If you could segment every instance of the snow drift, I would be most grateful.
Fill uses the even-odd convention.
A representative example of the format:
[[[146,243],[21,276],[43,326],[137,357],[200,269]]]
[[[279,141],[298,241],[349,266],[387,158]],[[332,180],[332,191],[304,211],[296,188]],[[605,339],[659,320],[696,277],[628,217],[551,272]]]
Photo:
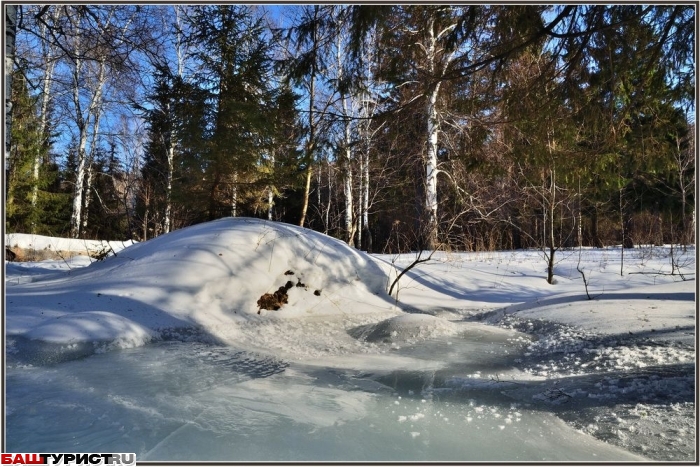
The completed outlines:
[[[14,286],[8,308],[7,335],[64,344],[87,341],[120,341],[129,346],[140,345],[154,338],[183,329],[196,329],[224,341],[236,340],[236,323],[250,320],[355,314],[391,311],[391,302],[385,292],[387,274],[372,258],[331,237],[300,227],[248,218],[226,218],[176,231],[143,243],[133,245],[104,260],[65,274]],[[260,309],[258,302],[264,294],[270,294],[290,281],[287,304],[275,311]]]

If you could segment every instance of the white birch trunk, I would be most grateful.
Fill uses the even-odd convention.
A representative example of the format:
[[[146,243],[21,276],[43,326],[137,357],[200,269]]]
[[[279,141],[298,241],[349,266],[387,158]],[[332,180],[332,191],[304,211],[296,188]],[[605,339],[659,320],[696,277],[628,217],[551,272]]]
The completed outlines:
[[[438,205],[437,180],[438,166],[437,168],[438,138],[439,128],[437,106],[437,99],[439,91],[440,83],[437,83],[428,97],[427,110],[428,117],[427,126],[427,135],[426,174],[426,196],[427,224],[427,239],[426,248],[432,250],[437,244],[438,215],[437,211]]]
[[[165,195],[166,199],[163,227],[163,232],[168,234],[171,230],[172,218],[172,188],[174,172],[174,158],[176,139],[176,135],[174,130],[171,130],[170,133],[166,156],[167,162],[166,187],[166,191]],[[166,112],[170,113],[170,105],[168,104],[166,108]]]
[[[84,199],[82,219],[82,224],[81,231],[83,234],[88,226],[89,211],[88,211],[91,201],[91,192],[92,184],[94,173],[92,162],[92,156],[89,156],[86,164],[86,168],[87,176],[85,180],[84,193]]]
[[[79,20],[79,14],[75,17],[69,16],[73,32],[72,36],[74,41],[73,50],[74,54],[73,65],[73,100],[76,123],[79,132],[77,158],[76,181],[73,194],[73,207],[71,217],[71,238],[78,238],[81,232],[83,199],[85,192],[85,177],[88,164],[86,153],[86,147],[90,118],[94,118],[94,138],[96,136],[99,125],[99,116],[102,103],[104,87],[107,81],[107,55],[99,56],[99,69],[97,75],[92,83],[92,88],[86,88],[82,75],[84,63],[80,57],[87,51],[82,48],[82,38],[80,34],[80,27],[74,22]],[[112,9],[102,26],[101,35],[113,27],[112,20],[116,10]],[[85,110],[81,102],[80,91],[86,89],[92,93],[89,98],[89,102]],[[121,25],[122,40],[132,21],[133,17]],[[95,150],[93,145],[91,152]]]
[[[362,238],[364,222],[363,200],[364,190],[364,154],[361,153],[359,159],[359,176],[358,199],[358,203],[359,213],[357,221],[357,245],[358,249],[362,249]]]
[[[234,171],[232,175],[232,185],[231,208],[231,216],[236,218],[237,214],[238,192],[237,188],[238,173]]]
[[[50,56],[47,60],[47,66],[44,73],[42,91],[41,111],[39,125],[39,135],[43,138],[46,130],[48,117],[47,115],[51,89],[51,84],[53,77],[54,64],[53,60]],[[32,173],[34,184],[32,188],[31,204],[32,208],[36,207],[38,195],[39,173],[42,162],[42,152],[40,147],[37,151],[33,163]]]
[[[95,118],[94,138],[97,132],[99,124],[99,116],[103,90],[106,80],[106,55],[100,58],[99,69],[87,109],[84,112],[80,97],[80,92],[84,87],[82,80],[83,62],[81,56],[83,52],[80,34],[74,34],[74,50],[75,58],[73,64],[73,101],[76,123],[79,133],[77,153],[77,159],[76,180],[73,195],[73,205],[71,217],[71,238],[78,238],[81,232],[81,226],[83,219],[83,213],[82,208],[84,200],[85,186],[85,179],[88,163],[86,151],[89,123],[91,116]]]
[[[272,221],[273,217],[274,197],[274,190],[273,186],[268,186],[267,189],[268,212],[267,215],[269,221]],[[270,155],[270,165],[274,171],[275,157],[275,153],[273,149]]]
[[[315,175],[317,188],[316,193],[318,210],[322,210],[322,194],[321,196],[322,178],[323,175],[322,170],[323,167],[322,162],[318,170],[317,170]],[[327,231],[327,227],[326,225],[324,232],[325,234]]]
[[[352,157],[351,144],[351,139],[350,116],[348,109],[348,96],[341,94],[342,111],[344,132],[342,153],[340,163],[340,167],[342,179],[344,199],[344,219],[345,241],[352,246],[354,242],[354,233],[353,216],[354,212],[353,199],[353,176],[351,162]],[[337,75],[338,82],[343,79],[343,69],[344,51],[342,42],[344,38],[339,34],[337,37],[336,47]]]
[[[267,192],[268,200],[268,214],[267,216],[269,221],[273,221],[273,211],[274,195],[273,191],[271,187],[268,187],[268,194]]]
[[[325,211],[324,216],[325,234],[328,234],[329,230],[329,216],[331,208],[331,204],[333,189],[332,190],[333,182],[333,177],[331,164],[326,164],[328,169],[327,173],[328,177],[328,202]]]
[[[359,210],[357,232],[359,249],[363,247],[363,238],[366,234],[367,251],[370,249],[371,239],[369,236],[369,222],[368,218],[369,200],[369,157],[371,145],[370,122],[369,98],[366,94],[362,96],[361,113],[364,119],[360,126],[361,137],[363,141],[363,148],[360,152],[359,161],[359,189],[358,200]]]
[[[163,233],[169,233],[172,229],[172,196],[174,172],[174,166],[175,148],[177,141],[177,136],[174,130],[171,130],[166,156],[167,160],[166,191],[165,195],[166,199],[163,226]],[[185,52],[180,31],[182,22],[180,8],[179,4],[173,6],[176,18],[176,27],[175,50],[177,61],[177,73],[181,79],[184,75],[184,68]],[[170,114],[170,105],[168,104],[166,109]]]
[[[425,233],[425,248],[432,250],[436,248],[438,244],[438,191],[437,187],[438,163],[439,117],[438,100],[441,84],[440,79],[454,59],[456,51],[446,54],[439,46],[439,40],[456,26],[455,22],[436,34],[434,30],[435,24],[434,19],[430,19],[427,29],[428,33],[427,44],[424,48],[426,56],[428,75],[434,79],[435,83],[428,93],[426,106],[427,122],[426,177],[425,184],[426,188],[425,199],[426,220]]]
[[[370,228],[368,212],[369,212],[369,201],[370,179],[370,173],[369,169],[370,161],[370,154],[369,149],[370,145],[368,140],[367,150],[364,155],[364,162],[362,172],[362,180],[363,184],[362,195],[362,217],[363,229],[366,235],[366,242],[368,251],[371,251],[371,246],[372,240],[370,236]]]
[[[438,202],[437,189],[437,167],[438,133],[440,129],[438,118],[437,101],[440,90],[439,80],[428,93],[426,107],[427,123],[426,127],[427,133],[427,144],[425,160],[425,201],[426,217],[425,237],[426,241],[424,247],[431,251],[437,244],[437,232],[438,228],[437,213]],[[426,57],[428,61],[428,71],[430,76],[434,76],[436,67],[437,53],[437,41],[433,29],[435,23],[431,20],[428,26],[428,44],[426,48]]]
[[[87,123],[83,115],[80,99],[80,76],[82,69],[82,61],[80,58],[80,49],[81,41],[79,36],[76,35],[74,49],[75,55],[73,75],[73,97],[76,122],[79,132],[79,136],[77,152],[77,160],[76,177],[73,194],[73,204],[71,218],[71,238],[78,238],[80,234],[80,229],[82,217],[83,194],[86,162],[85,151],[87,140]]]
[[[168,233],[171,231],[172,215],[172,190],[174,167],[174,144],[171,139],[167,154],[167,169],[166,192],[166,202],[164,220],[164,233]]]
[[[690,241],[693,245],[695,243],[694,238],[695,240],[696,224],[696,214],[695,209],[693,209],[691,217],[690,237]]]
[[[174,5],[173,8],[175,13],[176,19],[176,40],[175,49],[177,60],[177,68],[178,76],[182,78],[184,75],[184,59],[186,52],[184,45],[183,47],[182,35],[180,32],[182,29],[182,22],[180,10],[181,6],[179,5]]]
[[[96,149],[98,137],[102,110],[101,106],[102,102],[103,90],[106,79],[106,56],[100,60],[97,86],[90,109],[93,119],[93,125],[92,136],[90,146],[90,152],[87,156],[86,166],[87,172],[86,184],[84,190],[84,213],[82,217],[82,225],[83,231],[88,227],[89,215],[89,207],[91,203],[92,187],[94,176],[93,164],[96,154]]]
[[[345,220],[344,218],[346,237],[346,242],[352,246],[354,238],[353,214],[354,210],[353,205],[353,178],[351,162],[352,153],[350,147],[351,143],[350,122],[346,117],[345,123],[344,142],[343,155],[344,153],[342,170],[343,178],[343,187],[345,202]],[[347,107],[347,101],[344,97],[343,102],[343,113],[348,118]]]
[[[10,143],[12,112],[11,88],[12,78],[12,74],[14,65],[15,45],[17,18],[17,7],[14,5],[5,5],[4,12],[6,21],[4,34],[5,46],[5,105],[5,145],[4,149],[5,153],[5,169],[8,170],[9,164]]]
[[[43,44],[43,59],[46,65],[42,79],[42,88],[41,103],[39,121],[39,134],[42,139],[42,144],[48,123],[48,108],[51,97],[51,88],[55,66],[55,47],[49,44],[47,30],[46,26],[42,24],[40,33],[44,39]],[[36,207],[38,196],[39,173],[42,162],[41,157],[42,152],[40,147],[37,151],[33,163],[32,173],[34,184],[32,188],[31,203],[32,208]],[[54,18],[56,18],[58,9],[54,9]]]

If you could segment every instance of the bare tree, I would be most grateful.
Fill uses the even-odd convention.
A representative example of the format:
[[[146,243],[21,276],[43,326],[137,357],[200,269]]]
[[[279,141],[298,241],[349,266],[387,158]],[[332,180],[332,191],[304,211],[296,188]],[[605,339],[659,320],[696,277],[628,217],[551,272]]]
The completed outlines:
[[[687,200],[695,185],[695,156],[696,152],[695,143],[695,125],[692,124],[685,139],[678,134],[674,135],[675,145],[674,157],[673,161],[675,166],[677,185],[676,189],[681,199],[681,243],[685,246],[689,243],[691,243],[695,233],[695,209],[692,209],[692,217],[688,220],[687,211]]]

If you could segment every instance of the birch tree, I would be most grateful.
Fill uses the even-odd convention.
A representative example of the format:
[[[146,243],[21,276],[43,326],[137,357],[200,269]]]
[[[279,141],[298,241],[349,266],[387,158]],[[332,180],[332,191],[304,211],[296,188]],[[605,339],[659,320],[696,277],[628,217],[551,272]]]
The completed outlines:
[[[342,130],[338,149],[339,157],[338,164],[340,172],[344,198],[344,241],[350,245],[354,245],[356,231],[356,217],[354,208],[353,179],[353,145],[352,128],[355,115],[355,105],[356,99],[340,85],[345,78],[344,73],[345,63],[348,52],[347,47],[347,30],[343,25],[344,20],[340,17],[337,7],[332,13],[334,17],[333,21],[338,29],[335,39],[335,53],[336,57],[335,70],[335,76],[329,78],[335,83],[340,103],[340,116]]]
[[[143,22],[136,24],[141,12],[140,8],[122,5],[96,7],[80,6],[61,6],[60,24],[49,24],[44,18],[48,11],[47,7],[43,8],[37,16],[40,22],[47,25],[52,42],[63,53],[67,67],[67,92],[71,97],[67,107],[72,116],[72,127],[75,131],[77,159],[72,212],[70,221],[72,237],[77,238],[87,225],[84,214],[91,182],[90,171],[91,157],[99,139],[100,123],[103,113],[108,83],[117,81],[130,66],[131,55],[140,43],[146,42]]]
[[[438,237],[440,216],[439,207],[440,198],[438,176],[444,169],[440,162],[442,124],[450,99],[443,96],[444,87],[455,82],[454,69],[481,58],[494,36],[492,24],[497,11],[489,7],[475,6],[463,7],[422,5],[418,6],[399,6],[384,11],[378,23],[381,41],[379,77],[387,80],[394,88],[394,112],[401,112],[408,107],[419,107],[424,119],[421,156],[423,168],[422,194],[420,198],[420,247],[432,250],[439,245]],[[468,82],[471,74],[465,74],[459,81]]]
[[[306,140],[304,144],[303,164],[304,168],[304,182],[302,196],[302,204],[299,225],[303,226],[307,221],[311,187],[316,159],[320,144],[320,128],[323,124],[322,120],[329,105],[329,100],[319,102],[318,83],[319,79],[329,67],[328,56],[334,37],[334,25],[331,12],[333,6],[306,5],[301,7],[293,23],[292,27],[288,29],[287,38],[291,43],[292,49],[284,67],[287,76],[290,81],[303,89],[306,102],[304,109],[306,116]]]
[[[173,125],[170,130],[166,152],[167,168],[165,194],[165,208],[163,224],[163,232],[166,233],[170,232],[172,228],[172,204],[174,169],[177,140],[175,126]],[[184,42],[183,29],[184,25],[183,16],[186,7],[179,5],[172,5],[173,11],[175,17],[175,21],[173,27],[173,47],[175,52],[177,76],[180,80],[184,80],[185,59],[188,51],[188,47]],[[165,112],[171,112],[170,105],[166,104]]]
[[[38,33],[40,40],[40,49],[41,53],[39,66],[42,70],[39,83],[40,89],[39,124],[38,133],[42,139],[41,146],[48,147],[49,143],[49,109],[53,99],[54,73],[58,62],[61,57],[59,49],[55,42],[51,41],[48,22],[53,25],[58,24],[61,10],[54,5],[46,14],[46,21],[40,23]],[[37,151],[34,158],[32,168],[33,185],[31,197],[31,207],[36,210],[39,188],[39,174],[43,159],[41,151]]]

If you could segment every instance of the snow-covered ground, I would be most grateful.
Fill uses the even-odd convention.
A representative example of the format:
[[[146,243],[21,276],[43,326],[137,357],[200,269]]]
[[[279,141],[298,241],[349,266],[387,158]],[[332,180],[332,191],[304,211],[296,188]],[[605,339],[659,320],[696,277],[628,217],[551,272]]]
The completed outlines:
[[[322,234],[293,226],[250,219],[223,219],[174,232],[140,244],[113,246],[113,255],[100,262],[84,257],[34,263],[6,263],[7,449],[16,452],[136,452],[139,460],[303,460],[612,461],[639,460],[688,461],[695,460],[695,414],[695,248],[648,247],[625,251],[622,265],[620,248],[558,251],[555,284],[546,283],[546,263],[539,252],[437,253],[430,262],[420,264],[401,279],[396,297],[385,292],[398,273],[415,259],[415,255],[366,255]],[[259,309],[263,299],[281,290],[286,295],[278,310]],[[37,242],[17,233],[6,244]],[[579,268],[589,281],[587,292]]]

